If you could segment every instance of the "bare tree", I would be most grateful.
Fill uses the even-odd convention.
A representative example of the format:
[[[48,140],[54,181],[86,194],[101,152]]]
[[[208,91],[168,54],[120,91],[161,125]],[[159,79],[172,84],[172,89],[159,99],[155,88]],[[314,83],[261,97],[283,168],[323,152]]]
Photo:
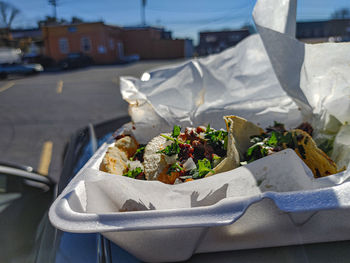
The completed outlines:
[[[343,9],[339,9],[332,13],[331,18],[334,19],[349,19],[350,17],[350,9],[348,8],[341,8]]]
[[[21,11],[14,6],[6,2],[0,1],[0,21],[1,27],[6,27],[4,28],[10,29],[13,21],[17,16],[20,12]]]

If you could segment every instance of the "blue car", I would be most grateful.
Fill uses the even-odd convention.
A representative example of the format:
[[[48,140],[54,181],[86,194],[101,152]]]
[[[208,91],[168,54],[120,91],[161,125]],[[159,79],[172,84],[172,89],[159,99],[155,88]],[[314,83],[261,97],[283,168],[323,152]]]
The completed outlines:
[[[4,64],[0,64],[0,78],[3,79],[7,78],[8,75],[24,75],[35,74],[43,71],[43,67],[39,64],[22,64],[12,63],[14,64],[6,63],[2,63]]]

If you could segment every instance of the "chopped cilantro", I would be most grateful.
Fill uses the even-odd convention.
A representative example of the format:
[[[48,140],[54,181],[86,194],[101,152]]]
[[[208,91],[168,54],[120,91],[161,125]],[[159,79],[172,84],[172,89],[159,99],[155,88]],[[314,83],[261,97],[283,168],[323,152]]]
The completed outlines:
[[[174,125],[172,135],[170,135],[174,138],[176,138],[180,135],[181,129],[181,127],[176,125]]]
[[[181,129],[181,127],[176,125],[175,125],[172,132],[171,137],[164,134],[162,134],[160,135],[168,140],[170,140],[174,142],[170,145],[169,145],[164,149],[160,151],[159,151],[155,153],[160,153],[170,156],[181,153],[180,152],[179,142],[180,143],[184,143],[180,141],[176,138],[180,135]]]
[[[227,149],[228,131],[218,130],[211,129],[209,123],[206,130],[204,138],[207,139],[208,143],[214,147],[219,148],[223,148],[224,150],[228,150]]]
[[[267,146],[262,143],[257,143],[255,144],[249,148],[248,149],[246,153],[246,158],[248,163],[256,160],[261,158],[265,156],[267,156],[268,152],[268,147],[270,146]]]
[[[167,173],[169,175],[173,172],[179,172],[183,170],[183,166],[182,168],[178,162],[177,162],[173,164],[169,167],[169,169]]]
[[[301,156],[304,160],[306,158],[305,151],[304,147],[299,143],[303,138],[302,136],[298,135],[294,132],[289,132],[285,131],[283,124],[275,122],[273,127],[269,127],[267,130],[267,133],[261,134],[263,135],[252,136],[250,141],[254,144],[250,147],[249,147],[246,153],[246,160],[248,163],[256,160],[268,155],[269,150],[275,151],[279,151],[285,149],[285,148],[298,149]],[[307,141],[307,136],[304,142],[306,146]]]
[[[207,174],[210,172],[214,172],[213,173],[215,172],[212,170],[210,161],[207,159],[205,158],[201,160],[198,160],[197,167],[196,169],[191,170],[191,174],[193,179],[197,179],[202,178]]]
[[[128,170],[128,172],[122,175],[128,177],[133,178],[135,179],[139,174],[143,173],[143,171],[141,167],[138,167],[132,170]]]
[[[145,150],[145,146],[147,145],[140,144],[139,148],[137,149],[135,153],[130,159],[132,161],[136,160],[140,160],[142,163],[143,159],[143,155]]]
[[[168,156],[172,156],[173,155],[178,154],[180,153],[180,149],[179,145],[177,141],[175,141],[175,142],[167,146],[166,147],[165,149],[158,151],[155,153],[160,153],[164,154]]]
[[[206,129],[205,133],[209,133],[212,129],[211,130],[210,124],[208,124]]]
[[[177,140],[176,139],[171,137],[164,134],[162,134],[160,135],[168,140],[176,142]]]
[[[278,137],[282,137],[277,135],[280,135],[276,132],[272,132],[271,135],[271,136],[268,141],[267,144],[271,146],[277,146],[278,142]]]

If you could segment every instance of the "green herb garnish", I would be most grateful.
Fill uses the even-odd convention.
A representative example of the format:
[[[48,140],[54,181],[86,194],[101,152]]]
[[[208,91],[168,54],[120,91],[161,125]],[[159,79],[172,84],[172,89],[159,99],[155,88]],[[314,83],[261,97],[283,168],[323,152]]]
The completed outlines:
[[[167,146],[166,147],[165,149],[158,151],[155,153],[160,153],[164,154],[168,156],[172,156],[173,155],[178,154],[180,153],[180,149],[179,145],[177,141],[175,141],[175,142]]]
[[[227,150],[228,131],[218,130],[216,131],[210,127],[209,123],[206,129],[204,138],[207,139],[208,143],[214,147],[217,148],[221,148],[225,150]]]
[[[130,159],[131,161],[138,160],[142,161],[143,159],[143,155],[145,150],[145,146],[147,145],[142,145],[141,143],[138,149],[137,149],[135,153]]]
[[[259,159],[268,155],[268,147],[270,146],[265,145],[261,142],[259,142],[248,148],[247,152],[246,153],[246,158],[248,163]]]
[[[190,174],[191,174],[193,179],[198,179],[202,178],[207,174],[210,172],[214,173],[214,171],[212,169],[210,161],[207,159],[205,158],[201,160],[198,160],[197,167],[196,169],[191,170]]]
[[[156,153],[160,153],[170,156],[181,153],[180,152],[180,149],[179,144],[184,142],[179,141],[177,138],[180,134],[181,130],[181,127],[176,125],[174,125],[173,130],[171,136],[168,136],[164,134],[162,134],[160,135],[168,140],[172,141],[174,142],[170,145],[169,145],[164,149],[156,152]]]
[[[173,172],[179,172],[183,170],[183,166],[182,168],[178,162],[177,162],[173,164],[169,167],[169,169],[167,173],[169,175]]]
[[[135,179],[136,177],[142,173],[143,173],[143,171],[141,167],[138,167],[132,170],[128,170],[128,172],[122,175],[128,177],[133,178]]]
[[[181,129],[181,127],[176,125],[174,125],[172,135],[170,135],[174,138],[176,138],[180,135]]]

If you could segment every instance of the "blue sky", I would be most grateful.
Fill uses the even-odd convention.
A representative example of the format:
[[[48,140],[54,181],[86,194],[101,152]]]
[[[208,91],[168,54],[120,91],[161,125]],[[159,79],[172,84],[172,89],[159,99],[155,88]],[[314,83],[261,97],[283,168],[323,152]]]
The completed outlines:
[[[173,37],[183,38],[184,37],[191,38],[196,41],[198,37],[198,32],[208,30],[235,29],[252,22],[251,14],[256,0],[147,0],[146,11],[146,20],[147,24],[155,26],[162,26],[173,32]],[[85,20],[90,21],[102,20],[108,24],[124,26],[133,26],[141,23],[141,0],[57,0],[59,4],[57,10],[58,18],[62,18],[69,19],[73,16],[77,16]],[[350,0],[302,0],[298,2],[297,20],[307,20],[328,19],[331,13],[340,8],[350,8]],[[14,20],[13,27],[28,27],[35,26],[37,21],[44,18],[47,15],[53,15],[52,7],[48,5],[48,0],[7,0],[21,10],[20,15]]]

